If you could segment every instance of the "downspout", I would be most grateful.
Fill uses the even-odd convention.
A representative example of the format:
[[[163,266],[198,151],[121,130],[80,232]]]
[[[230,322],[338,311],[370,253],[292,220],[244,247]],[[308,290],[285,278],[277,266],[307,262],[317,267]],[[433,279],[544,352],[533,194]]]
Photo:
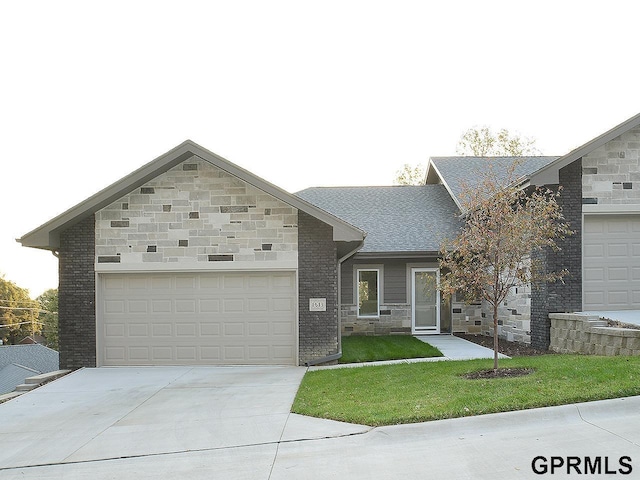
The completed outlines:
[[[340,359],[342,355],[341,334],[341,325],[342,321],[341,314],[341,269],[342,263],[351,257],[364,246],[364,238],[358,245],[357,247],[342,257],[338,259],[337,284],[338,293],[337,291],[338,325],[338,331],[337,335],[338,339],[338,351],[334,354],[329,355],[319,359],[316,359],[305,362],[305,366],[312,366]]]

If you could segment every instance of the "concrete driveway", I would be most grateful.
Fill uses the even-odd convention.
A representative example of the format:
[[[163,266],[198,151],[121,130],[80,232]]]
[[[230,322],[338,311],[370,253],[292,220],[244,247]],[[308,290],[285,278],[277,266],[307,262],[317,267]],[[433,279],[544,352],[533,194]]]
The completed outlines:
[[[534,458],[541,456],[550,464],[552,458],[579,457],[583,472],[586,456],[600,465],[601,475],[605,476],[605,461],[610,472],[625,467],[619,463],[622,456],[629,457],[632,470],[625,478],[640,478],[640,397],[629,398],[423,423],[375,428],[316,419],[288,413],[305,368],[289,367],[149,367],[84,369],[0,406],[0,479],[105,479],[118,478],[155,479],[170,478],[209,479],[213,478],[278,480],[343,478],[360,479],[430,478],[435,479],[504,479],[541,478],[531,469]],[[567,468],[554,471],[553,477],[565,478]]]

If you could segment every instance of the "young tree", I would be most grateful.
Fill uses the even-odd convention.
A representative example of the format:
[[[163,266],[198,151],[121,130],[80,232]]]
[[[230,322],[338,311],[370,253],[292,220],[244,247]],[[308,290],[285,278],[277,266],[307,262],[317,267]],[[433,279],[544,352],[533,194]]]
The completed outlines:
[[[498,370],[498,308],[507,296],[511,288],[536,282],[553,282],[561,280],[568,272],[564,270],[556,272],[547,272],[532,254],[545,249],[559,250],[557,241],[573,233],[565,221],[556,199],[560,194],[541,187],[527,193],[513,182],[515,165],[509,170],[507,183],[499,181],[489,165],[479,185],[473,188],[466,188],[462,198],[465,222],[458,236],[450,242],[442,244],[440,266],[442,270],[440,288],[447,297],[456,292],[463,292],[467,300],[484,299],[493,309],[494,371]]]
[[[40,317],[43,324],[43,334],[47,341],[47,346],[55,350],[59,350],[58,333],[58,289],[49,289],[42,294],[36,299],[40,305],[42,310]]]
[[[462,135],[457,145],[457,154],[462,155],[485,157],[490,156],[514,156],[539,155],[540,151],[536,148],[534,139],[523,137],[518,134],[511,134],[508,130],[503,128],[496,133],[492,132],[490,128],[486,126],[481,126],[469,129]]]
[[[394,180],[394,184],[401,185],[419,185],[423,184],[425,180],[426,168],[422,165],[412,166],[408,164],[404,164],[403,169],[396,171],[396,176]]]

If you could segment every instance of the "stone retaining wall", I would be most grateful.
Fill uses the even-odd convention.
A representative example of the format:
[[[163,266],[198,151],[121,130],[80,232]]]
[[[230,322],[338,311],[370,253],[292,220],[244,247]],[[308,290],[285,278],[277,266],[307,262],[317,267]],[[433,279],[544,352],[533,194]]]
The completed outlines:
[[[550,341],[550,350],[559,353],[575,353],[612,356],[619,355],[640,355],[640,330],[608,327],[606,321],[602,320],[597,316],[589,315],[562,313],[550,313],[549,317],[551,322]]]

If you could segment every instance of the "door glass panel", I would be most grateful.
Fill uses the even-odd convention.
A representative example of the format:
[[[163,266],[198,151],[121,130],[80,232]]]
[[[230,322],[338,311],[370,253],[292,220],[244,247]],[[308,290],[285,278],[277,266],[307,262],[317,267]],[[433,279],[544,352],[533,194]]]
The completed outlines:
[[[435,272],[414,272],[415,297],[414,302],[415,328],[437,328],[437,311],[436,276]]]

